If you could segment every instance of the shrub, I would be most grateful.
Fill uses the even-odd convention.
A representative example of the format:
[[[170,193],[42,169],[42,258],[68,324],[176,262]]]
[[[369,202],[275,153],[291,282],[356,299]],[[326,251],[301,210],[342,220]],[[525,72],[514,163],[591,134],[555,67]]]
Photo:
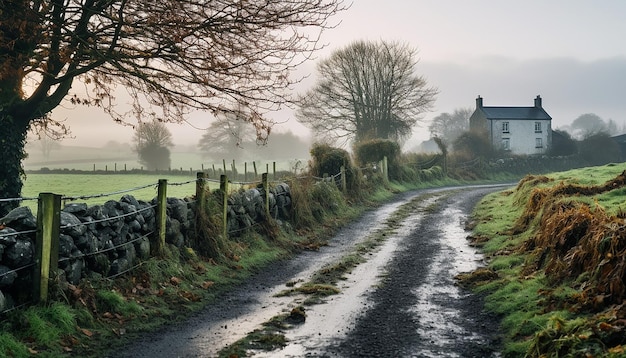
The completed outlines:
[[[400,154],[400,147],[398,143],[394,141],[382,139],[372,139],[370,140],[360,142],[354,145],[354,151],[357,161],[360,165],[369,163],[378,162],[386,156],[388,158],[388,162],[396,161]]]
[[[494,151],[486,134],[481,132],[465,132],[455,140],[453,146],[455,155],[462,159],[461,160],[469,161],[478,157],[483,158],[490,158],[494,155]]]
[[[357,168],[353,167],[349,152],[342,149],[333,147],[326,144],[318,144],[313,145],[310,152],[312,159],[310,166],[311,174],[315,176],[322,177],[325,173],[332,177],[340,172],[343,165],[345,169],[346,175],[347,193],[353,198],[361,198],[362,179]]]
[[[358,164],[361,166],[371,163],[376,163],[387,157],[388,170],[390,179],[394,179],[403,180],[399,162],[401,150],[399,145],[397,142],[389,140],[377,138],[359,142],[353,146],[354,151]]]

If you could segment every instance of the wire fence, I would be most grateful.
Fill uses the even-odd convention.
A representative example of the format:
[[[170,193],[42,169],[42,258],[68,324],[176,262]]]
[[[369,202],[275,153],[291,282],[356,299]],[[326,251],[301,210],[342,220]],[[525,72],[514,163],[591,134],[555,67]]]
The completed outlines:
[[[250,190],[256,190],[263,201],[261,206],[266,213],[260,217],[278,219],[279,210],[270,208],[270,197],[275,207],[279,201],[285,202],[290,193],[286,190],[277,188],[281,185],[281,180],[269,180],[269,173],[263,173],[260,180],[229,181],[227,175],[222,175],[219,180],[210,178],[204,173],[197,173],[197,179],[169,183],[165,180],[136,187],[93,194],[77,195],[61,195],[49,193],[42,193],[37,197],[25,197],[0,199],[0,202],[12,202],[37,201],[36,228],[17,231],[0,222],[0,242],[11,242],[15,240],[28,240],[34,247],[34,256],[26,263],[22,262],[14,267],[5,266],[0,261],[0,296],[3,291],[13,293],[8,287],[19,277],[32,279],[33,283],[30,299],[20,299],[20,304],[4,308],[0,313],[6,313],[24,306],[48,300],[49,287],[57,270],[79,261],[93,260],[97,256],[117,257],[119,252],[148,241],[150,245],[150,256],[159,255],[165,246],[167,206],[166,187],[173,186],[196,185],[195,195],[189,195],[184,202],[188,209],[196,209],[206,199],[205,194],[209,184],[219,184],[223,197],[222,214],[225,238],[261,226],[263,221],[254,221],[250,226],[229,228],[228,223],[228,200],[232,193],[229,189],[229,185],[238,186],[240,193],[245,186]],[[124,206],[125,212],[103,217],[82,218],[76,222],[62,222],[61,218],[62,206],[70,209],[68,202],[123,195],[122,201],[128,194],[148,188],[156,188],[157,196],[151,202],[142,202],[143,207]],[[91,231],[104,227],[111,227],[135,220],[140,215],[147,217],[154,217],[154,225],[117,241],[113,244],[99,242],[84,244],[93,246],[93,251],[80,249],[59,251],[60,239],[63,234],[74,241],[78,240],[71,235],[89,226]],[[319,182],[332,182],[342,189],[346,189],[346,172],[343,166],[338,173],[321,177],[311,175],[291,176],[290,180],[311,180]],[[142,260],[133,260],[116,271],[101,272],[100,278],[109,280],[133,271],[142,265]],[[380,162],[381,168],[386,167],[386,163]],[[95,233],[96,240],[100,239]],[[270,190],[272,184],[275,189]]]

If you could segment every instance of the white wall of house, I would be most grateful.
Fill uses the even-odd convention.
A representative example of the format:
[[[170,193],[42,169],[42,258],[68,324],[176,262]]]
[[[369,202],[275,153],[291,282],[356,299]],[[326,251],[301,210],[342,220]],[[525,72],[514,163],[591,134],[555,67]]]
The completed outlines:
[[[529,155],[544,154],[548,151],[551,140],[551,120],[532,120],[526,119],[518,120],[491,120],[490,123],[491,140],[494,147],[507,150],[515,154],[522,154]]]

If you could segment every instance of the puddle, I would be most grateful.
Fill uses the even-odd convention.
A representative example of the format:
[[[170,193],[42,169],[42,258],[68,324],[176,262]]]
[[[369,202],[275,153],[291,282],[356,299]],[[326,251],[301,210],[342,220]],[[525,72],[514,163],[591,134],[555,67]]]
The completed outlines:
[[[457,309],[444,303],[462,298],[462,292],[454,283],[454,276],[462,272],[471,271],[479,267],[483,259],[482,255],[474,248],[470,247],[466,239],[467,235],[463,228],[462,222],[465,218],[459,209],[449,206],[442,212],[441,217],[447,220],[441,228],[441,248],[430,266],[425,283],[413,291],[416,302],[410,312],[419,323],[418,334],[430,344],[417,350],[417,355],[421,357],[440,357],[444,355],[448,357],[461,357],[448,349],[461,339],[465,341],[482,341],[484,338],[459,324],[461,314]]]
[[[152,336],[121,352],[118,356],[127,357],[150,357],[163,356],[186,357],[213,357],[225,347],[244,337],[271,318],[286,312],[302,301],[304,297],[275,297],[278,293],[287,289],[286,282],[306,282],[322,267],[336,262],[345,255],[352,252],[355,246],[384,225],[385,221],[403,204],[425,193],[437,193],[446,191],[441,189],[409,194],[369,212],[357,221],[341,230],[329,241],[329,245],[322,247],[316,252],[305,252],[279,266],[280,273],[267,272],[256,282],[248,282],[227,296],[228,300],[223,301],[188,322],[185,326],[160,334],[158,338]],[[357,318],[374,307],[368,299],[376,290],[376,286],[382,281],[381,275],[385,274],[385,266],[400,252],[402,239],[412,234],[419,225],[422,218],[419,210],[402,222],[400,226],[365,262],[354,269],[340,284],[341,294],[329,297],[326,303],[305,307],[307,316],[306,323],[284,333],[290,342],[286,348],[276,352],[254,352],[256,357],[299,357],[320,354],[350,332]],[[463,336],[467,339],[481,339],[454,323],[459,313],[439,304],[438,297],[460,298],[461,293],[451,280],[457,273],[472,270],[482,258],[466,243],[460,211],[452,209],[441,214],[450,220],[440,228],[445,232],[444,239],[441,243],[443,249],[428,272],[429,278],[437,278],[436,282],[442,283],[441,276],[450,277],[450,282],[444,286],[432,284],[421,285],[414,293],[417,303],[410,312],[421,324],[419,334],[431,338],[438,345],[443,345],[453,336]],[[419,351],[419,356],[438,357],[436,346],[431,350]],[[422,202],[420,206],[427,207],[441,196],[435,195]],[[457,259],[450,260],[451,255]]]
[[[406,199],[384,205],[366,214],[357,222],[339,231],[329,242],[328,246],[324,246],[315,252],[305,252],[294,259],[295,265],[304,263],[290,279],[280,284],[261,291],[249,293],[247,299],[248,313],[224,320],[213,320],[210,326],[202,325],[193,330],[185,342],[186,347],[180,349],[189,352],[202,352],[203,357],[214,357],[223,348],[235,342],[254,330],[273,317],[284,313],[301,302],[302,298],[286,297],[276,297],[276,295],[286,289],[285,282],[306,282],[322,267],[337,261],[371,233],[381,228],[389,216],[412,197]],[[307,312],[307,321],[298,335],[309,334],[319,337],[314,346],[324,346],[324,338],[332,333],[341,333],[344,329],[345,321],[350,320],[357,311],[344,310],[343,305],[361,308],[366,300],[361,296],[371,287],[373,280],[363,280],[363,276],[370,275],[375,279],[376,267],[384,264],[389,258],[395,246],[385,244],[373,259],[358,267],[345,283],[347,287],[341,287],[342,291],[346,289],[346,294],[333,297],[326,306],[332,307],[336,311],[326,312],[312,310]],[[294,344],[292,356],[302,356]],[[308,325],[310,321],[318,321],[322,324]],[[178,355],[182,357],[192,357],[197,355]],[[285,352],[281,351],[280,357],[285,357]]]
[[[381,246],[371,254],[367,261],[356,267],[350,274],[346,275],[346,280],[340,285],[341,293],[330,297],[326,302],[308,307],[306,321],[303,325],[295,327],[286,331],[285,336],[289,343],[283,349],[271,352],[255,352],[254,357],[265,358],[316,356],[325,356],[328,347],[334,345],[349,333],[357,318],[365,313],[372,305],[368,298],[369,294],[374,291],[379,283],[387,265],[396,253],[399,247],[399,243],[419,226],[422,214],[416,213],[407,217],[393,235],[389,236]],[[436,199],[432,198],[421,203],[419,207],[426,207]]]

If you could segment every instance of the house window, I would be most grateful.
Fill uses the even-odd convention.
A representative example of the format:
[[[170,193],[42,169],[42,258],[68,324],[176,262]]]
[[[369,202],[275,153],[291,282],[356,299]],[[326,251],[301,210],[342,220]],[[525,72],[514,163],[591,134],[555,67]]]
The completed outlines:
[[[542,131],[541,126],[541,122],[535,122],[534,126],[535,130],[535,133],[541,133]]]
[[[536,138],[536,148],[541,148],[543,147],[543,143],[542,138]]]
[[[502,122],[502,132],[505,133],[509,133],[509,122]]]
[[[508,151],[510,150],[510,139],[508,138],[503,138],[502,141],[502,146],[503,150]]]

